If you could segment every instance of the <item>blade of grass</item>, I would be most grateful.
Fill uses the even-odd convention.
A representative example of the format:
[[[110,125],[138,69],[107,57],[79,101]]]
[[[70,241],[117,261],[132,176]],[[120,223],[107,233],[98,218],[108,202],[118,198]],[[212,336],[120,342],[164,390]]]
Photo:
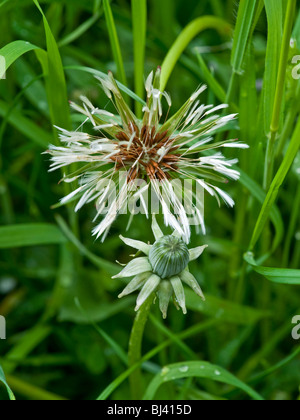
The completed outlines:
[[[296,0],[289,0],[287,4],[286,16],[285,20],[283,37],[281,46],[279,66],[275,95],[275,100],[272,115],[270,129],[266,158],[265,173],[264,184],[266,190],[270,185],[273,177],[275,152],[276,137],[280,127],[280,115],[282,108],[283,98],[285,85],[287,64],[288,64],[288,58],[292,31],[296,7]]]
[[[263,85],[264,105],[264,123],[265,133],[268,137],[272,118],[273,106],[275,99],[276,84],[280,59],[280,53],[282,37],[283,13],[283,7],[282,3],[275,0],[265,0],[265,6],[267,15],[268,27],[268,35],[264,81]]]
[[[60,231],[56,226],[48,224],[28,224],[26,225],[16,225],[0,227],[0,249],[4,249],[20,247],[41,245],[56,244],[61,244],[67,241]]]
[[[258,266],[254,259],[254,255],[248,252],[245,256],[245,260],[251,265],[253,266],[254,271],[262,275],[267,279],[275,283],[279,283],[287,285],[300,285],[300,270],[285,269],[279,268],[270,268],[266,267]]]
[[[6,388],[9,396],[10,400],[16,400],[16,399],[6,380],[5,375],[1,366],[0,367],[0,382],[2,382]]]
[[[1,49],[0,50],[0,56],[5,58],[5,67],[4,69],[0,68],[0,80],[3,78],[4,74],[15,61],[22,56],[28,52],[36,50],[39,50],[40,48],[28,42],[19,40],[20,41],[15,41],[7,45]]]
[[[231,59],[231,65],[234,72],[238,74],[242,74],[243,68],[243,63],[248,43],[254,16],[257,4],[257,0],[241,0],[239,3],[239,7],[236,25],[234,34],[232,50]]]
[[[38,0],[33,0],[42,16],[46,35],[47,55],[37,52],[38,59],[40,60],[46,78],[46,82],[52,125],[60,126],[66,129],[72,129],[67,91],[65,76],[60,53],[55,39],[44,13],[39,4]],[[55,131],[55,137],[57,137],[56,129]]]
[[[109,0],[103,0],[103,6],[108,32],[113,55],[117,68],[117,72],[118,78],[121,82],[126,85],[127,83],[122,54],[117,32]]]
[[[135,92],[139,97],[143,98],[144,94],[144,70],[145,52],[146,42],[147,20],[147,0],[131,0],[132,14],[133,36],[134,52]],[[142,106],[138,103],[136,103],[136,113],[138,118],[142,118]]]

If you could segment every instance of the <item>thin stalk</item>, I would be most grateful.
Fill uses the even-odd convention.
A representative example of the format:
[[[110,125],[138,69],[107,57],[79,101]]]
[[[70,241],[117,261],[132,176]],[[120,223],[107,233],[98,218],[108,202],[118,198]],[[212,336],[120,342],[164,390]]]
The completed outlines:
[[[145,327],[148,320],[150,309],[152,305],[153,301],[153,293],[141,307],[138,312],[135,319],[132,329],[129,343],[128,360],[129,364],[129,368],[132,367],[141,360],[142,356],[142,344]],[[143,395],[144,387],[142,375],[140,366],[131,375],[129,379],[132,399],[135,400],[141,400]]]
[[[288,61],[288,57],[290,45],[290,40],[292,32],[296,5],[296,0],[289,0],[287,7],[282,44],[281,48],[279,68],[277,80],[277,84],[272,119],[270,129],[270,135],[267,149],[264,182],[265,189],[269,188],[273,178],[275,154],[275,145],[280,123],[280,113],[282,108],[282,104],[286,77],[286,70]]]

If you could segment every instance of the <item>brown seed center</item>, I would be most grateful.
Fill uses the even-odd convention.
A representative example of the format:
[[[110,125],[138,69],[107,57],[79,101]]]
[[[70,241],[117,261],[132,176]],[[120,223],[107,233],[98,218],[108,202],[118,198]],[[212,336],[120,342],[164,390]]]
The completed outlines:
[[[174,139],[171,141],[167,131],[163,132],[157,132],[155,127],[143,126],[141,130],[136,126],[132,124],[128,134],[123,130],[116,136],[120,143],[125,142],[119,145],[120,152],[110,159],[116,163],[116,170],[124,170],[128,171],[128,182],[147,177],[153,180],[161,181],[165,179],[171,179],[171,171],[177,171],[177,163],[179,159],[178,155],[174,154],[179,146],[173,146]]]

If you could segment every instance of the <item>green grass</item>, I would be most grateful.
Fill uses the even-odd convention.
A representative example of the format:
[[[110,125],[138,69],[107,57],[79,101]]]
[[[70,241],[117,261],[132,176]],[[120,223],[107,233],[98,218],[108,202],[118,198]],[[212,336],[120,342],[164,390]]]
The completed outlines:
[[[295,0],[214,1],[128,0],[99,1],[83,0],[9,0],[0,2],[0,23],[2,31],[0,54],[6,58],[6,79],[0,80],[0,314],[7,320],[7,339],[0,344],[0,399],[56,400],[179,399],[195,400],[299,399],[299,343],[291,338],[292,318],[300,313],[300,220],[299,216],[300,194],[300,81],[292,79],[292,58],[300,53],[300,10]],[[95,209],[89,205],[75,215],[73,202],[67,207],[56,205],[68,190],[59,183],[61,173],[48,173],[49,157],[43,154],[49,143],[59,143],[54,125],[75,129],[81,123],[70,109],[68,100],[78,102],[81,95],[87,96],[100,108],[108,108],[108,101],[94,77],[113,71],[129,106],[140,115],[144,100],[144,79],[158,66],[162,66],[162,87],[172,94],[172,116],[200,84],[208,84],[207,92],[200,98],[217,104],[228,100],[231,112],[239,114],[237,122],[217,135],[218,139],[237,138],[250,145],[250,149],[236,152],[242,179],[224,186],[237,202],[234,209],[220,208],[207,196],[205,206],[208,235],[203,237],[193,233],[191,246],[209,245],[206,253],[190,267],[207,297],[206,303],[187,291],[188,315],[184,316],[173,307],[166,321],[162,320],[157,305],[151,307],[149,319],[141,317],[146,327],[134,322],[134,297],[117,300],[124,283],[110,278],[118,272],[116,261],[128,262],[130,252],[119,239],[128,221],[124,215],[117,221],[104,244],[90,236]],[[125,236],[153,242],[150,224],[139,215]]]

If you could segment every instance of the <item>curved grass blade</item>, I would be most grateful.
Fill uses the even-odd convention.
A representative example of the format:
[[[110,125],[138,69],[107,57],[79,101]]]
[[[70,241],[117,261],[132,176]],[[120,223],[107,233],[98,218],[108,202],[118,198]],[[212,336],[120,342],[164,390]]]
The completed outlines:
[[[0,68],[0,80],[2,79],[5,73],[14,62],[23,55],[28,52],[35,50],[39,50],[40,48],[28,42],[19,40],[20,41],[15,41],[7,45],[1,49],[0,50],[0,56],[5,58],[5,68]]]
[[[162,65],[161,82],[160,90],[163,91],[165,88],[173,70],[175,66],[181,55],[192,40],[200,33],[207,29],[214,29],[222,35],[229,37],[232,32],[232,26],[222,19],[217,17],[211,16],[203,16],[193,21],[186,27],[182,31],[175,42],[170,49]]]
[[[230,385],[240,389],[245,392],[255,400],[262,401],[263,399],[256,391],[224,369],[218,366],[210,364],[211,363],[200,361],[190,361],[192,362],[178,363],[164,367],[160,373],[156,375],[148,387],[143,399],[146,400],[153,400],[157,392],[161,385],[167,382],[193,377],[208,379]]]
[[[2,382],[6,388],[9,396],[10,400],[16,400],[16,399],[12,391],[7,383],[2,367],[0,365],[0,382]]]
[[[252,253],[247,253],[244,258],[253,268],[255,272],[256,272],[272,282],[277,283],[289,285],[300,285],[300,270],[287,269],[279,268],[271,268],[259,266],[257,264]]]

